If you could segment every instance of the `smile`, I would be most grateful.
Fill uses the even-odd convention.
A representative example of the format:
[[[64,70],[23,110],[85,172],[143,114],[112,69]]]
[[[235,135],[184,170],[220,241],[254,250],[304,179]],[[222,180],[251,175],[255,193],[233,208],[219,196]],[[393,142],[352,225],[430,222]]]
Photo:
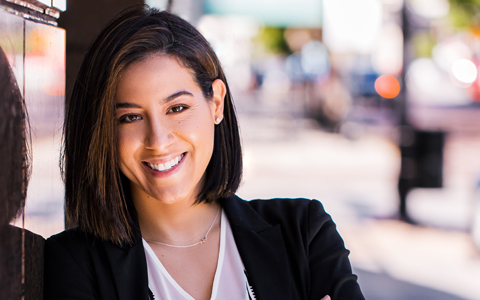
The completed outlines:
[[[161,171],[159,172],[167,171],[171,169],[176,166],[179,162],[181,162],[185,155],[184,153],[169,161],[163,164],[153,164],[146,162],[146,165],[150,168],[156,171]]]

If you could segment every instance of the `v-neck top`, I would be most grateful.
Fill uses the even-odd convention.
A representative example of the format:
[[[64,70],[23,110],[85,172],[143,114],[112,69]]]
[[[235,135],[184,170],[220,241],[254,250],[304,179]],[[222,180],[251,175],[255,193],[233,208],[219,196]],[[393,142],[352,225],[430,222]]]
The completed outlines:
[[[218,259],[213,284],[210,300],[224,299],[235,300],[246,300],[255,299],[254,295],[245,275],[245,269],[235,242],[228,219],[222,209],[220,228],[220,243]],[[148,286],[154,296],[154,300],[195,300],[192,296],[187,293],[173,278],[167,271],[150,246],[143,238],[142,240],[145,251],[148,274]]]

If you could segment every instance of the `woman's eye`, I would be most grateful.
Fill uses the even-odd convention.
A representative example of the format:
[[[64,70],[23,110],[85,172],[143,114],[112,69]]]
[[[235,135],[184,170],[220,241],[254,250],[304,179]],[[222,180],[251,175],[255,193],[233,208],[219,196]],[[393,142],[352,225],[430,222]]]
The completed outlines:
[[[119,122],[122,123],[131,123],[141,119],[142,118],[138,115],[134,114],[125,114],[119,118]]]
[[[178,105],[171,107],[168,112],[169,113],[179,113],[187,108],[186,106],[182,105]]]

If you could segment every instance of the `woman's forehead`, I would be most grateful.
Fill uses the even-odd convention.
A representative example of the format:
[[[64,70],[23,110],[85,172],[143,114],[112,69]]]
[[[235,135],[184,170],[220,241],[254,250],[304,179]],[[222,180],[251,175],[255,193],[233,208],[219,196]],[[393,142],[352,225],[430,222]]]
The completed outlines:
[[[184,67],[178,63],[177,59],[167,56],[152,56],[146,59],[131,64],[123,73],[117,86],[116,95],[116,102],[123,102],[128,99],[130,101],[144,98],[162,100],[167,99],[176,93],[183,91],[187,93],[194,94],[201,92],[201,90],[194,78],[191,70]]]

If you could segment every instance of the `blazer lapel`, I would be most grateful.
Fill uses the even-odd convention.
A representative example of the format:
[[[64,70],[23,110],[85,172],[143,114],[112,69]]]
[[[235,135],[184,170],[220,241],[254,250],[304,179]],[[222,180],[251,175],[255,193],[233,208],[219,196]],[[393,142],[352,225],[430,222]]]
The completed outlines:
[[[118,294],[118,300],[129,300],[134,299],[147,300],[149,299],[148,286],[148,276],[145,255],[142,242],[138,241],[131,246],[129,245],[125,245],[121,247],[107,242],[104,242],[112,273]]]
[[[148,288],[148,275],[144,250],[141,242],[138,242],[129,249],[125,249],[125,247],[119,247],[109,243],[105,243],[105,247],[111,268],[118,295],[118,300],[129,300],[134,299],[147,300],[149,299]]]
[[[237,247],[245,267],[249,283],[253,288],[257,299],[261,300],[270,299],[291,299],[291,283],[288,277],[290,273],[288,262],[288,258],[280,226],[279,225],[273,226],[264,221],[247,203],[236,196],[232,196],[222,201],[221,203],[229,220]]]

